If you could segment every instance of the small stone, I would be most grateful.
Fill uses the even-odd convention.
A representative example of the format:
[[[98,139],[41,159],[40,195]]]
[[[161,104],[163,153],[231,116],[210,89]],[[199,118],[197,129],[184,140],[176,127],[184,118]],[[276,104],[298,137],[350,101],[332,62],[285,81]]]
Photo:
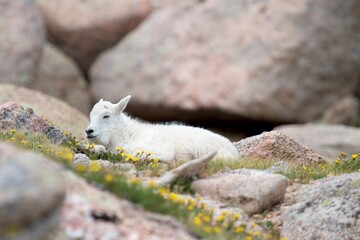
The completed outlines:
[[[282,175],[265,173],[262,171],[242,169],[235,173],[223,174],[217,174],[205,179],[196,180],[191,185],[191,187],[194,191],[202,196],[208,197],[212,199],[226,203],[231,206],[242,208],[247,214],[251,215],[255,213],[259,213],[264,210],[268,209],[278,203],[283,199],[288,182],[286,178]]]
[[[269,173],[288,173],[292,170],[291,169],[288,163],[284,161],[280,161],[276,163],[272,166],[264,171],[264,172]]]

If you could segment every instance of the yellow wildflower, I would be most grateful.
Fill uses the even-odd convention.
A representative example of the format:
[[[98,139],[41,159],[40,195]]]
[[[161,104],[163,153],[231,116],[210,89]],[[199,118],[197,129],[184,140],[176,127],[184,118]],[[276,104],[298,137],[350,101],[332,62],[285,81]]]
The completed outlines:
[[[187,204],[186,203],[186,200],[185,199],[180,197],[178,201],[178,203],[182,204],[183,205]]]
[[[247,240],[252,240],[252,237],[250,236],[248,236],[244,239]]]
[[[216,234],[220,233],[221,231],[220,227],[216,226],[213,228],[213,232]]]
[[[122,149],[120,147],[116,147],[116,151],[120,151]]]
[[[305,170],[307,170],[307,167],[304,165],[301,167]]]
[[[76,164],[75,171],[80,172],[85,172],[85,171],[87,168],[87,166],[83,164],[78,164],[77,166]]]
[[[63,134],[67,136],[68,135],[70,134],[66,131],[64,131]]]
[[[168,196],[169,200],[170,200],[174,202],[175,202],[179,199],[179,195],[175,193],[173,193],[171,192]]]
[[[234,230],[235,233],[240,233],[245,231],[244,227],[243,227],[239,226],[241,227],[236,227]]]
[[[132,184],[140,184],[141,182],[142,181],[138,178],[134,177],[130,179],[129,180],[128,182]]]
[[[148,187],[153,188],[157,186],[157,182],[156,181],[152,179],[152,181],[151,179],[148,183]]]
[[[90,166],[89,171],[92,172],[99,172],[101,169],[101,167],[98,161],[92,161],[90,164]]]
[[[206,226],[202,229],[207,233],[211,233],[212,231],[211,227],[210,226]]]
[[[63,154],[63,158],[68,161],[69,161],[69,162],[73,160],[74,154],[69,150],[65,151],[65,153]]]
[[[124,151],[119,155],[123,157],[126,155],[126,152]]]
[[[39,144],[36,146],[40,149],[44,147],[40,144]]]
[[[127,156],[125,160],[126,161],[128,161],[133,157],[129,154],[127,154]]]
[[[106,174],[104,177],[105,182],[109,183],[113,182],[114,178],[115,177],[111,174]]]
[[[235,221],[239,219],[241,216],[241,214],[237,213],[232,216],[233,220],[235,220]]]
[[[15,129],[11,129],[10,131],[11,133],[15,133],[17,131]]]
[[[280,237],[280,239],[278,240],[287,240],[287,238],[285,237]]]
[[[211,217],[208,215],[204,215],[202,218],[204,222],[210,223],[209,222],[211,221]]]
[[[355,159],[359,156],[357,154],[352,154],[352,159]]]
[[[222,214],[216,218],[216,221],[221,222],[223,222],[225,219],[225,215]]]
[[[337,164],[341,163],[341,160],[340,159],[336,159],[335,162]]]
[[[134,162],[138,161],[138,158],[136,157],[132,157],[132,161]]]
[[[202,221],[200,217],[196,216],[193,218],[193,221],[194,225],[198,226],[202,225]]]
[[[193,205],[189,205],[188,207],[187,205],[187,210],[191,211],[194,210],[194,206]]]
[[[160,160],[158,158],[154,158],[154,162],[156,163]]]
[[[169,193],[169,189],[164,187],[160,187],[162,188],[158,188],[157,191],[160,193],[158,194],[164,195]]]

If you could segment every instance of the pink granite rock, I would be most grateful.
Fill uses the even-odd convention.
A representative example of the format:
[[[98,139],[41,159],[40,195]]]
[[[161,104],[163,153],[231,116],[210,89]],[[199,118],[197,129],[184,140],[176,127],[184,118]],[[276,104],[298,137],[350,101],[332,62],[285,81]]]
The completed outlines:
[[[317,154],[312,150],[305,147],[291,138],[284,134],[275,130],[270,132],[265,132],[259,135],[254,136],[243,139],[238,142],[234,143],[241,157],[262,159],[266,160],[267,159],[282,161],[293,163],[299,165],[306,165],[314,163],[325,163],[325,159],[321,156]]]

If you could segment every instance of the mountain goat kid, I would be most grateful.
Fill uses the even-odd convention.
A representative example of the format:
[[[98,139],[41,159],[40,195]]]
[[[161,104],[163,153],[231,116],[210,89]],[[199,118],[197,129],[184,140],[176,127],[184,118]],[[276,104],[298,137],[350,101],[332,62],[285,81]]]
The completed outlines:
[[[134,156],[137,151],[144,150],[152,152],[153,156],[158,158],[160,161],[169,163],[177,160],[186,161],[203,157],[217,151],[216,157],[220,158],[233,159],[239,156],[237,150],[229,140],[219,135],[204,129],[189,126],[174,124],[157,124],[145,123],[131,118],[123,112],[132,96],[127,96],[121,100],[116,104],[106,101],[101,100],[95,104],[90,114],[90,124],[86,131],[87,137],[92,143],[103,145],[112,152],[116,152],[116,147],[121,147]]]

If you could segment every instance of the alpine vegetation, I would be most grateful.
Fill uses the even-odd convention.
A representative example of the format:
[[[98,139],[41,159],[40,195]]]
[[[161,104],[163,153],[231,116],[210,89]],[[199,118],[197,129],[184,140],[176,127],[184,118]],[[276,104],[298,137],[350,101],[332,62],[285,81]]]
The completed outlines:
[[[140,150],[145,149],[152,152],[153,156],[163,162],[184,161],[200,158],[213,153],[217,151],[216,158],[231,159],[238,158],[239,156],[237,151],[233,144],[226,138],[210,131],[200,128],[176,124],[153,124],[144,122],[134,119],[127,115],[124,111],[131,97],[127,96],[114,105],[108,101],[101,100],[95,104],[90,114],[90,124],[86,131],[87,137],[91,143],[102,145],[111,151],[116,152],[119,147],[134,155]]]

